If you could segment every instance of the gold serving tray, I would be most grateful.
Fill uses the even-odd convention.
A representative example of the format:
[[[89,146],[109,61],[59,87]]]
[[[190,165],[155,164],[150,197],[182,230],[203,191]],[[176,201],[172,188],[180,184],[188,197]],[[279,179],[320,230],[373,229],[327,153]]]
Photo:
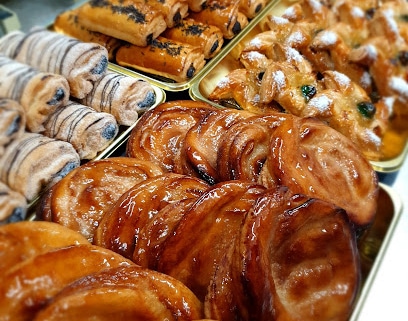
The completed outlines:
[[[244,44],[250,40],[261,31],[259,24],[251,29],[245,36],[240,38],[240,40],[227,54],[213,62],[217,65],[200,74],[200,77],[190,86],[189,91],[190,97],[194,100],[202,101],[218,107],[223,107],[218,104],[208,99],[209,96],[223,77],[224,77],[232,71],[238,68],[242,68],[238,59]],[[377,172],[386,173],[395,172],[401,168],[408,153],[408,129],[403,133],[399,133],[393,132],[394,137],[397,137],[397,140],[389,139],[385,145],[395,148],[393,155],[385,160],[375,161],[371,161],[372,166]],[[282,0],[269,11],[264,17],[269,13],[280,17],[286,8],[298,0]]]

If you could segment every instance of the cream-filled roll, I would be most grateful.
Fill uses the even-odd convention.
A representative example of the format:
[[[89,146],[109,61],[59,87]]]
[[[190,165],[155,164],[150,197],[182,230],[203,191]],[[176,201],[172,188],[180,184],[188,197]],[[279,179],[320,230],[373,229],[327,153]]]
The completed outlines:
[[[14,60],[6,56],[0,54],[0,97],[2,97],[14,100],[21,104],[26,115],[26,122],[28,130],[35,132],[43,132],[44,128],[43,124],[51,112],[67,102],[69,97],[70,92],[69,85],[65,77],[55,74],[42,72],[23,63]]]
[[[141,113],[153,106],[156,101],[156,95],[154,89],[151,84],[144,80],[131,77],[108,71],[102,78],[95,83],[92,91],[83,99],[79,101],[85,105],[91,107],[97,111],[112,114],[116,119],[119,125],[131,126],[138,118]]]
[[[6,145],[7,145],[16,138],[20,136],[25,130],[26,119],[23,107],[16,101],[9,99],[4,98],[0,98],[0,157],[4,153],[4,149]]]
[[[25,132],[6,147],[4,153],[0,159],[0,181],[6,184],[12,189],[24,195],[28,201],[32,201],[43,189],[57,182],[74,168],[79,166],[80,162],[79,155],[69,143],[47,137],[41,134],[35,133]]]
[[[26,216],[27,210],[27,203],[26,199],[22,194],[11,189],[4,183],[0,182],[0,225],[24,220]]]
[[[45,125],[45,130],[44,134],[49,137],[70,143],[78,153],[81,159],[91,159],[97,156],[97,153],[105,149],[111,143],[118,133],[118,125],[115,118],[110,114],[96,111],[90,107],[81,104],[70,100],[64,107],[57,110],[50,115]]]
[[[29,65],[41,71],[53,73],[64,76],[69,82],[71,96],[78,98],[83,98],[92,90],[93,84],[96,81],[103,75],[107,68],[108,62],[108,54],[107,49],[96,43],[91,43],[83,42],[71,37],[45,29],[39,28],[34,28],[26,33],[19,31],[12,32],[0,39],[0,52],[18,61]]]

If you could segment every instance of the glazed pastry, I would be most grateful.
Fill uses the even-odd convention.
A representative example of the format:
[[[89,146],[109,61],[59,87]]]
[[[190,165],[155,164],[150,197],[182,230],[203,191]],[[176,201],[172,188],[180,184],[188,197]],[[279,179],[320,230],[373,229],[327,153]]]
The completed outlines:
[[[178,24],[178,23],[188,15],[188,4],[186,0],[146,0],[145,3],[153,8],[154,10],[163,14],[167,25],[167,28],[171,28]]]
[[[192,78],[204,67],[205,63],[204,55],[201,48],[193,46],[159,36],[158,38],[153,40],[147,47],[140,47],[133,45],[124,45],[119,48],[116,55],[116,61],[121,66],[134,68],[145,72],[164,77],[180,82],[186,81]]]
[[[204,9],[207,0],[187,0],[188,4],[189,10],[193,12],[198,12]]]
[[[209,187],[204,181],[187,176],[173,173],[168,173],[147,179],[135,185],[123,194],[102,218],[95,234],[95,244],[112,250],[132,260],[134,250],[138,247],[139,232],[152,218],[155,214],[167,205],[180,200],[199,196]]]
[[[155,10],[149,5],[143,1],[138,1],[128,0],[124,1],[114,0],[110,1],[92,0],[81,6],[78,12],[78,20],[81,25],[92,31],[96,31],[128,42],[137,46],[146,46],[156,38],[166,29],[167,25],[163,13]]]
[[[11,269],[25,260],[30,259],[36,256],[61,247],[83,244],[89,244],[87,240],[80,234],[68,228],[56,223],[40,221],[21,221],[5,225],[0,228],[0,271],[2,276],[10,269]]]
[[[100,45],[95,43],[86,43],[59,33],[53,32],[46,29],[33,29],[27,33],[19,31],[12,32],[0,39],[0,53],[4,53],[11,58],[42,71],[61,75],[67,79],[70,87],[70,95],[79,99],[85,97],[92,89],[93,83],[101,77],[107,69],[108,59],[107,49]]]
[[[120,40],[111,36],[106,35],[99,32],[89,30],[81,24],[80,24],[78,16],[78,9],[73,9],[60,13],[55,19],[53,25],[53,30],[66,35],[77,39],[81,41],[86,42],[96,43],[106,48],[108,52],[108,57],[110,61],[114,60],[115,50],[124,42]]]
[[[171,101],[163,103],[153,109],[148,111],[141,117],[131,133],[127,143],[126,152],[127,156],[153,162],[159,166],[165,172],[172,172],[193,175],[195,169],[187,170],[189,167],[182,152],[183,145],[186,133],[192,127],[201,119],[211,111],[216,109],[209,104],[186,100],[187,101]]]
[[[167,38],[173,40],[189,44],[193,46],[198,46],[203,48],[205,58],[208,59],[213,57],[220,51],[222,46],[224,42],[223,35],[221,31],[218,27],[213,26],[194,21],[193,19],[187,18],[182,20],[176,25],[172,28],[169,28],[164,31],[162,35]]]
[[[25,132],[21,136],[6,147],[5,152],[0,159],[0,180],[7,184],[12,189],[24,195],[28,201],[32,201],[39,194],[42,189],[55,183],[65,176],[70,171],[79,165],[80,161],[79,156],[71,144],[57,140],[49,138],[40,134]]]
[[[122,194],[135,185],[151,177],[153,177],[163,174],[159,167],[152,163],[128,157],[112,157],[107,159],[92,161],[88,162],[73,170],[44,194],[37,209],[37,217],[64,225],[71,229],[80,233],[91,242],[93,242],[95,232],[101,219]]]
[[[88,244],[79,244],[59,248],[35,256],[27,259],[9,269],[5,274],[0,277],[0,315],[5,316],[13,320],[32,320],[37,312],[45,306],[50,298],[54,296],[71,283],[94,272],[98,272],[105,269],[128,265],[133,265],[132,262],[113,252],[105,249]],[[19,289],[18,294],[13,291],[17,285]]]
[[[26,199],[21,193],[12,190],[5,184],[0,181],[0,225],[21,221],[26,218],[27,208],[28,207]],[[1,271],[1,265],[4,261],[0,259],[0,273]],[[4,243],[1,240],[0,245]],[[0,251],[0,255],[1,253],[4,251]]]
[[[240,12],[238,6],[240,5],[237,3],[226,5],[221,5],[215,1],[207,1],[204,9],[199,12],[191,12],[188,16],[196,21],[209,25],[217,26],[222,32],[225,39],[231,39],[237,35],[248,23],[248,19],[244,14]]]
[[[107,71],[94,85],[93,89],[84,99],[80,100],[81,104],[91,107],[99,112],[105,112],[113,115],[117,121],[119,125],[131,126],[135,123],[141,113],[153,106],[156,101],[156,95],[153,87],[147,82],[141,79],[137,79]]]
[[[0,54],[0,97],[11,99],[19,103],[24,108],[27,129],[33,132],[44,132],[44,123],[50,114],[55,110],[68,101],[70,92],[69,84],[65,78],[59,75],[41,72],[27,65],[11,59]]]
[[[114,117],[110,114],[103,112],[98,112],[90,107],[77,103],[73,101],[69,101],[66,105],[50,114],[44,125],[45,129],[44,134],[49,137],[70,143],[75,148],[81,159],[91,159],[97,156],[98,152],[104,150],[115,138],[119,130],[118,125]]]
[[[161,273],[136,266],[121,266],[96,272],[78,279],[52,298],[48,304],[39,312],[34,320],[78,320],[79,315],[81,319],[110,320],[150,320],[165,320],[178,321],[200,320],[203,316],[202,304],[192,292],[178,280]]]
[[[9,99],[4,98],[0,98],[0,158],[4,151],[4,147],[16,138],[20,136],[25,130],[25,126],[26,122],[25,114],[23,108],[17,101]]]

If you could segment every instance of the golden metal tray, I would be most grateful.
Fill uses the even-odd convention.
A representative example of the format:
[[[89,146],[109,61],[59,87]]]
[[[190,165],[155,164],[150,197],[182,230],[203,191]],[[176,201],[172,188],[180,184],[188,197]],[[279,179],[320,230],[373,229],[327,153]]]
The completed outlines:
[[[225,76],[235,69],[242,68],[238,59],[244,44],[250,40],[261,31],[259,24],[250,29],[245,36],[238,38],[241,40],[237,43],[234,43],[234,47],[225,55],[221,57],[217,57],[212,63],[213,67],[204,71],[200,75],[189,88],[189,94],[192,99],[206,102],[217,107],[223,107],[207,98],[221,80]],[[392,155],[386,159],[377,161],[371,161],[372,167],[378,172],[385,173],[394,172],[401,168],[408,153],[408,129],[403,133],[398,133],[392,132],[396,140],[389,139],[386,146],[394,148]],[[269,13],[280,17],[286,8],[298,0],[282,0],[267,13],[262,16],[266,17]]]

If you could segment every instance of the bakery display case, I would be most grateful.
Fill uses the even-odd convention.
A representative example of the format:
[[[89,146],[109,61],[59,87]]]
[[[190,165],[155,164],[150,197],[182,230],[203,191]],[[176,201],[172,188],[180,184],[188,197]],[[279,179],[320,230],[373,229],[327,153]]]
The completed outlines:
[[[408,244],[408,168],[406,157],[408,152],[407,129],[403,128],[402,135],[387,140],[387,151],[391,150],[392,156],[369,161],[379,177],[379,192],[377,212],[374,222],[358,239],[358,252],[362,271],[361,286],[350,317],[352,321],[371,320],[390,318],[396,320],[404,319],[408,317],[404,304],[404,292],[408,284],[408,280],[404,276],[408,267],[408,257],[405,253],[405,244]],[[152,73],[149,68],[137,68],[111,60],[106,69],[116,75],[145,81],[152,86],[156,102],[144,112],[155,109],[162,103],[183,100],[193,101],[206,104],[222,111],[226,107],[238,110],[244,110],[232,100],[216,101],[210,95],[231,72],[242,68],[241,53],[251,40],[264,31],[264,23],[269,15],[281,16],[285,10],[296,2],[292,0],[272,0],[256,15],[250,18],[244,28],[230,39],[226,40],[215,56],[205,58],[205,65],[190,79],[173,79]],[[68,10],[75,10],[85,5],[88,1],[62,1],[58,4],[38,1],[23,6],[19,1],[8,0],[3,4],[5,11],[15,13],[18,23],[11,25],[7,20],[7,32],[17,29],[27,31],[34,26],[42,26],[52,32],[57,31],[54,24],[57,17]],[[105,148],[92,157],[91,161],[101,161],[128,156],[128,144],[132,132],[140,129],[139,118],[130,125],[120,126],[114,140]],[[39,207],[45,217],[54,215],[50,209],[50,197],[39,199],[44,195],[52,195],[53,191],[47,189],[38,197],[34,197],[28,206],[29,210],[28,221],[41,220]],[[170,188],[178,196],[180,186],[176,184],[166,187],[155,182],[132,194],[145,202],[145,194],[160,186],[162,195],[171,195]],[[111,230],[124,228],[125,215],[115,221],[103,222]],[[205,183],[194,189],[188,188],[189,198],[197,197],[208,187]],[[173,120],[170,120],[158,127],[162,132],[163,142],[166,137],[165,132]],[[55,308],[66,299],[62,296],[56,298]],[[103,164],[100,171],[117,170],[113,165],[105,168]],[[171,153],[157,153],[161,156],[164,163]],[[137,273],[131,269],[124,268],[132,277]],[[123,186],[135,183],[123,178]],[[192,295],[188,302],[195,306],[196,300]],[[167,141],[175,139],[180,132],[174,131],[174,136]],[[109,243],[106,236],[94,236],[106,239],[100,242]],[[171,253],[167,255],[170,263],[174,258]],[[221,274],[225,272],[225,266],[220,265]],[[150,295],[150,287],[146,286],[146,295]],[[69,221],[67,217],[61,216],[60,221]],[[81,165],[87,164],[90,160],[83,159]],[[157,206],[153,197],[150,202],[153,206]],[[83,224],[82,229],[86,231],[88,222]],[[173,271],[173,267],[168,264],[167,271]],[[135,254],[128,254],[130,260],[134,259]],[[175,280],[162,279],[170,284]],[[141,60],[145,52],[141,54],[136,60]],[[146,132],[144,138],[154,134]],[[69,196],[59,194],[63,200]],[[188,290],[183,289],[185,295],[189,296]],[[71,290],[67,289],[64,293],[69,295]],[[114,252],[125,251],[123,247]],[[103,196],[101,191],[95,198]],[[168,181],[177,179],[169,176]],[[176,239],[172,244],[179,246]],[[116,280],[122,280],[119,273]],[[166,201],[171,201],[171,197],[167,196]],[[82,182],[87,180],[85,173]],[[126,202],[125,195],[121,201]],[[72,211],[77,210],[73,204]],[[156,221],[157,225],[165,223]],[[202,175],[209,179],[209,175]],[[87,241],[81,239],[80,243]]]

